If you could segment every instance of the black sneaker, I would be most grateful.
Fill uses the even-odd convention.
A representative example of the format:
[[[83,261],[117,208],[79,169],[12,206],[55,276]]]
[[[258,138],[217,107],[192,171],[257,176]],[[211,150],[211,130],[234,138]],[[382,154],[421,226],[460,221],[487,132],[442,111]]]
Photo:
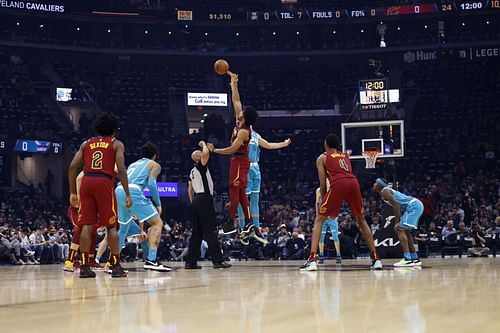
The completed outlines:
[[[114,278],[127,277],[128,275],[128,271],[124,270],[123,267],[119,264],[115,264],[117,265],[111,265],[111,272],[112,270],[111,276]]]
[[[240,235],[241,236],[239,237],[244,239],[250,237],[251,234],[256,231],[255,225],[251,222],[247,222],[245,226],[241,229]]]
[[[337,256],[339,257],[336,257],[336,264],[341,264],[342,262],[342,261],[341,257]]]
[[[192,265],[193,264],[188,264],[186,263],[184,268],[188,270],[192,270],[201,269],[202,267],[196,264]]]
[[[159,261],[154,261],[146,260],[143,267],[144,267],[145,270],[152,270],[162,272],[168,272],[172,271],[172,268],[168,266],[162,265],[164,264],[157,262]]]
[[[80,268],[79,278],[94,278],[96,277],[96,273],[91,270],[90,266],[84,265],[83,264]]]
[[[223,234],[227,235],[230,234],[235,233],[237,231],[235,227],[234,222],[233,220],[229,220],[224,224],[223,229]]]
[[[214,269],[224,269],[232,267],[232,265],[227,263],[223,261],[223,262],[218,263],[214,263],[213,266]]]

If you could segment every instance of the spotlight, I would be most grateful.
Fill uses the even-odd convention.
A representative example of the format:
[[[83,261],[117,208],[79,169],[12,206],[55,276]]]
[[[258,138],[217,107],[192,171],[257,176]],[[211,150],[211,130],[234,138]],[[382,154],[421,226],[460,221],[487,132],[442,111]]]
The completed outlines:
[[[462,22],[462,26],[465,26],[466,25],[465,22]]]
[[[206,32],[203,34],[206,36],[208,36],[208,33]]]
[[[336,31],[334,29],[333,34],[336,34]]]
[[[17,21],[16,26],[19,26],[21,24],[18,22]]]
[[[239,32],[236,32],[236,36],[239,36]]]
[[[276,35],[276,32],[273,32],[273,35]]]
[[[145,30],[144,33],[147,34],[148,34],[148,30]]]
[[[399,27],[397,27],[397,30],[400,31],[402,29]]]
[[[360,32],[363,33],[364,33],[364,29],[361,29]]]
[[[426,29],[429,27],[426,25],[423,27]]]
[[[208,117],[208,114],[206,113],[202,115],[204,116],[202,117]]]
[[[106,31],[109,33],[112,31],[109,29]]]
[[[199,121],[202,123],[204,123],[206,121],[203,119]]]
[[[170,35],[173,33],[170,31],[167,33]]]
[[[41,24],[40,23],[39,28],[43,28],[44,26],[45,25]]]
[[[80,31],[80,27],[77,27],[76,30],[79,31]]]
[[[296,35],[300,35],[300,32],[298,31],[297,30]]]

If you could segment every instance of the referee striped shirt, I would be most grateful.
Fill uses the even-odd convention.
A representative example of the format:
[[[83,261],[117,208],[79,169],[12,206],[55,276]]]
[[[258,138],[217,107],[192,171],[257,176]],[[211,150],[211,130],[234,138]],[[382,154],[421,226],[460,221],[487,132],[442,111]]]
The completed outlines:
[[[199,194],[203,193],[213,195],[213,181],[209,170],[207,166],[202,165],[201,163],[197,163],[190,173],[190,181],[191,179],[193,189],[195,194]]]

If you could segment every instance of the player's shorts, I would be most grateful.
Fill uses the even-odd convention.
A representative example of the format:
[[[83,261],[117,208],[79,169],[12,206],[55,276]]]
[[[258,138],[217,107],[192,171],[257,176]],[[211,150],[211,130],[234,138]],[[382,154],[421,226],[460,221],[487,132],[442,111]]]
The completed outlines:
[[[78,223],[78,209],[70,205],[68,208],[67,213],[67,215],[72,225],[75,230],[79,228]]]
[[[261,179],[261,175],[259,166],[257,162],[253,162],[255,163],[250,163],[250,168],[248,174],[248,182],[246,190],[246,194],[248,195],[252,193],[260,193]]]
[[[343,178],[337,179],[332,182],[329,190],[325,195],[319,210],[319,214],[323,216],[333,216],[335,217],[339,215],[341,206],[344,201],[347,201],[351,209],[353,217],[358,217],[365,213],[364,212],[363,203],[359,185],[357,178],[354,177],[350,178]]]
[[[156,208],[150,200],[144,196],[142,189],[139,185],[133,184],[129,184],[129,189],[131,197],[132,202],[132,206],[129,208],[126,207],[126,195],[124,190],[121,185],[116,188],[115,191],[118,204],[118,223],[123,224],[129,223],[132,219],[133,214],[141,223],[157,216],[158,212]]]
[[[91,176],[86,174],[83,178],[80,189],[80,205],[78,223],[80,225],[92,225],[100,223],[103,226],[109,228],[115,227],[117,222],[117,206],[114,189],[114,184],[113,180],[105,175],[96,174]]]
[[[323,222],[322,229],[322,234],[320,240],[322,242],[324,242],[324,238],[328,228],[329,228],[333,238],[335,242],[339,242],[338,231],[338,224],[336,219],[328,218]]]
[[[322,228],[322,232],[326,232],[328,228],[329,228],[332,234],[334,233],[338,233],[338,225],[337,220],[331,218],[327,218],[323,223]]]
[[[235,182],[238,181],[238,188],[247,188],[248,180],[248,175],[250,167],[250,163],[247,156],[235,156],[231,158],[230,165],[229,176],[230,186],[235,186]]]
[[[413,198],[408,204],[405,213],[401,216],[400,221],[400,226],[407,230],[412,230],[417,229],[419,219],[423,213],[424,209],[423,203],[419,199]]]

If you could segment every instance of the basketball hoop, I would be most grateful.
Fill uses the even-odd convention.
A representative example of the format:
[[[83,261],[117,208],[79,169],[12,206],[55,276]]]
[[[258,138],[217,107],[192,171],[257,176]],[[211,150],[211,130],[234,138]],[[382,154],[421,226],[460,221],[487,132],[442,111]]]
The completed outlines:
[[[374,169],[375,167],[376,161],[379,154],[380,153],[376,150],[371,150],[367,151],[363,151],[362,154],[365,159],[366,164],[365,167],[365,168],[370,169]]]

